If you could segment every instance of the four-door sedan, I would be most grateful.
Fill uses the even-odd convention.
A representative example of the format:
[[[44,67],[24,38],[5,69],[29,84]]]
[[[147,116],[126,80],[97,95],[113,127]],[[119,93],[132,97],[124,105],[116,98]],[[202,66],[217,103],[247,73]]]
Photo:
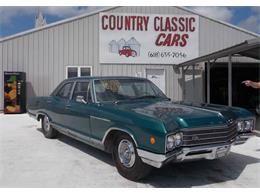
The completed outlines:
[[[225,156],[229,153],[231,145],[244,143],[252,134],[254,128],[255,120],[254,116],[247,110],[240,108],[209,104],[199,104],[195,105],[178,102],[173,102],[149,80],[143,78],[125,77],[81,77],[64,80],[53,92],[49,97],[37,97],[30,100],[27,107],[29,115],[34,117],[42,122],[42,128],[44,136],[48,138],[54,138],[59,132],[112,154],[114,160],[119,173],[126,178],[135,181],[145,177],[151,171],[152,167],[160,168],[169,162],[177,162],[189,160],[206,159],[215,159]]]

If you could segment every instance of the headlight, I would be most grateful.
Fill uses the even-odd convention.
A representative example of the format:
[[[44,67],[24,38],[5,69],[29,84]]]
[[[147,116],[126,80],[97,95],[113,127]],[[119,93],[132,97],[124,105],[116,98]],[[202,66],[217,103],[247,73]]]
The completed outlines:
[[[175,134],[174,138],[175,136],[175,146],[178,147],[182,144],[182,136],[183,138],[182,133],[179,133]]]
[[[237,124],[237,131],[242,132],[244,128],[244,122],[242,121],[238,121]]]
[[[175,133],[177,134],[170,135],[167,137],[167,141],[166,146],[167,151],[170,151],[177,147],[181,146],[183,140],[183,136],[182,133]]]
[[[166,145],[167,151],[173,150],[175,146],[174,137],[172,136],[168,136],[167,140],[167,144]]]
[[[254,124],[253,120],[245,120],[244,123],[244,130],[247,131],[252,131],[253,129]]]
[[[254,120],[250,119],[251,120],[242,120],[237,122],[237,131],[240,132],[245,132],[252,131],[254,127]]]

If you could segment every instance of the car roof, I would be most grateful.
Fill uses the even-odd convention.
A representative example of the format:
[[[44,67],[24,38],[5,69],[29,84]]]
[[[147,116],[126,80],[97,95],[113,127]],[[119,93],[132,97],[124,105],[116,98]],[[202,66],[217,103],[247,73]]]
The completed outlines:
[[[147,78],[134,77],[132,76],[83,76],[81,77],[74,77],[64,80],[67,81],[83,80],[87,79],[92,80],[107,79],[138,79],[142,80]]]

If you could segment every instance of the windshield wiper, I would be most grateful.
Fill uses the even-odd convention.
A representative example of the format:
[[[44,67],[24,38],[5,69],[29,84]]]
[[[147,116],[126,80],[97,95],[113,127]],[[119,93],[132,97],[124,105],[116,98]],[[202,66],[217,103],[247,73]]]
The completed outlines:
[[[144,95],[146,96],[140,96],[132,99],[136,100],[134,99],[140,99],[153,98],[160,98],[160,96],[148,95]]]
[[[113,101],[114,104],[118,104],[124,102],[131,101],[131,100],[146,99],[146,98],[149,99],[149,98],[152,99],[158,98],[167,99],[169,102],[171,99],[167,97],[156,96],[154,95],[144,95],[146,96],[141,96],[133,98],[131,98],[123,100],[119,100]]]

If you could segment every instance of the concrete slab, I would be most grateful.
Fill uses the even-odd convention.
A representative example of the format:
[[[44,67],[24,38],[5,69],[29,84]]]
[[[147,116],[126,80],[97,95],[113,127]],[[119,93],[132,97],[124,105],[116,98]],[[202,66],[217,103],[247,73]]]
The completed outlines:
[[[110,155],[65,136],[61,136],[57,139],[45,139],[41,132],[40,124],[25,114],[19,115],[6,115],[0,114],[0,187],[260,187],[260,137],[252,137],[246,144],[233,147],[229,156],[219,160],[207,161],[206,160],[194,162],[174,164],[169,165],[161,169],[155,169],[152,173],[149,178],[141,182],[132,182],[121,177],[114,166]]]

